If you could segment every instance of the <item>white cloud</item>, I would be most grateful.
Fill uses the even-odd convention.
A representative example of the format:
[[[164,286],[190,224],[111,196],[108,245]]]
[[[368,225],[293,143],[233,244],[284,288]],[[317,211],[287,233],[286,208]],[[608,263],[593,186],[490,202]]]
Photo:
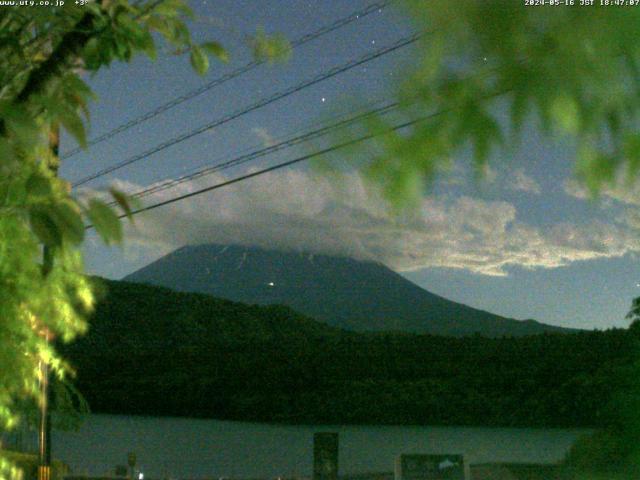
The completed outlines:
[[[541,188],[537,181],[532,177],[526,174],[523,169],[516,169],[509,177],[507,181],[508,187],[512,190],[525,192],[538,195],[541,193]]]
[[[498,171],[490,166],[489,164],[485,164],[482,168],[480,172],[480,180],[489,184],[493,184],[498,178]]]
[[[276,142],[269,132],[266,127],[252,127],[252,132],[263,142],[263,146],[267,148],[272,146],[276,144]]]
[[[640,206],[640,182],[636,182],[628,185],[625,178],[621,173],[612,185],[604,185],[598,195],[593,198],[601,202],[605,201],[604,205],[609,206],[612,201],[624,205],[629,205]],[[590,200],[592,196],[586,187],[576,180],[572,179],[564,182],[564,193],[572,197],[584,200]]]
[[[563,187],[564,193],[569,196],[577,199],[586,200],[590,199],[589,191],[576,180],[574,179],[569,179],[564,182]]]
[[[431,267],[458,268],[485,275],[506,275],[506,267],[545,268],[559,267],[576,261],[607,257],[619,257],[629,252],[640,251],[640,243],[628,226],[599,223],[585,225],[559,224],[543,230],[519,221],[515,206],[503,201],[488,201],[466,196],[458,197],[425,198],[419,210],[399,216],[391,214],[378,192],[369,188],[357,174],[347,174],[342,182],[297,170],[290,170],[265,175],[151,211],[137,217],[136,228],[129,228],[129,241],[156,257],[184,244],[231,243],[344,255],[376,260],[402,271]],[[226,180],[218,174],[147,197],[148,204]],[[137,190],[136,186],[120,184],[127,191]]]
[[[527,174],[523,168],[509,169],[502,171],[492,167],[488,164],[484,165],[480,171],[473,171],[472,167],[459,163],[455,163],[448,176],[441,180],[445,185],[464,185],[474,182],[480,186],[490,186],[494,188],[498,188],[515,191],[519,191],[539,195],[541,192],[541,188],[538,182],[531,176]]]

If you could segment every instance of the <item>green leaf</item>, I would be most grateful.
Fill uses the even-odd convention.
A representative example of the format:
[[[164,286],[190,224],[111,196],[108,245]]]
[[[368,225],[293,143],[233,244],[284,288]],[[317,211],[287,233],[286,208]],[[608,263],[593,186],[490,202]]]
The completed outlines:
[[[87,147],[85,127],[81,117],[73,110],[68,108],[60,109],[58,119],[65,128],[74,138],[83,149]]]
[[[0,138],[0,158],[3,162],[7,162],[7,163],[11,160],[13,156],[13,152],[9,143],[6,139]]]
[[[574,99],[566,95],[563,95],[556,98],[553,102],[550,108],[550,114],[554,122],[558,126],[565,132],[574,135],[580,130],[580,118],[578,106]]]
[[[115,23],[124,30],[127,34],[131,35],[136,36],[140,34],[141,26],[126,12],[122,12],[115,18]]]
[[[124,212],[129,220],[132,220],[132,211],[129,197],[124,193],[120,191],[110,187],[109,191],[114,199]]]
[[[90,199],[88,205],[86,212],[93,226],[106,244],[116,243],[120,243],[122,239],[122,227],[119,219],[114,210],[102,201],[97,199]]]
[[[145,30],[143,35],[140,40],[139,45],[140,48],[150,59],[155,60],[157,59],[157,52],[155,43],[151,34],[148,30]]]
[[[86,4],[82,7],[86,9],[96,17],[99,17],[104,16],[99,3],[91,1],[86,3]]]
[[[280,62],[285,62],[290,58],[292,51],[291,45],[285,36],[281,34],[277,34],[269,36],[265,32],[263,28],[259,28],[253,40],[253,52],[256,59],[261,61],[265,60],[271,63]]]
[[[52,194],[51,180],[47,177],[38,172],[34,172],[28,179],[26,183],[26,189],[29,196],[33,198],[44,197],[48,197]]]
[[[32,230],[43,244],[50,246],[59,246],[62,242],[62,234],[58,226],[52,217],[50,208],[46,206],[36,205],[30,208],[29,213],[29,220]]]
[[[194,45],[191,50],[190,59],[192,65],[195,71],[200,75],[204,75],[207,71],[209,67],[209,61],[207,56],[204,51],[198,46]]]
[[[627,182],[630,186],[635,179],[640,171],[640,135],[635,133],[634,133],[627,136],[623,145],[625,158],[628,164],[628,175]]]
[[[167,38],[171,35],[171,31],[168,23],[166,19],[158,16],[150,16],[146,23],[147,27],[160,33],[163,37]]]
[[[190,44],[190,33],[188,28],[185,23],[178,19],[172,19],[171,21],[173,24],[175,35],[175,39],[178,43],[182,45],[186,45]]]
[[[71,99],[75,98],[76,99],[73,103],[80,106],[84,106],[84,102],[77,101],[78,99],[85,100],[96,100],[97,96],[85,82],[75,73],[69,72],[63,77],[61,82],[66,94],[66,98]]]
[[[421,171],[415,168],[406,167],[395,172],[385,186],[385,190],[387,197],[396,211],[401,211],[403,206],[406,206],[415,208],[418,204],[420,198],[424,187],[424,177]]]
[[[99,69],[103,62],[104,50],[100,47],[102,47],[101,43],[99,39],[93,36],[86,44],[84,48],[82,53],[82,57],[84,61],[84,66],[87,70],[92,71]]]
[[[39,129],[36,123],[32,117],[24,107],[16,105],[9,105],[1,110],[0,116],[4,117],[7,127],[22,144],[29,145],[37,144],[39,139]]]
[[[117,19],[120,15],[129,13],[135,15],[136,15],[140,12],[136,8],[129,4],[129,2],[123,1],[105,1],[107,11],[109,16],[113,19]]]
[[[228,53],[220,43],[216,42],[206,42],[201,44],[201,48],[210,54],[215,56],[221,61],[225,63],[229,63],[229,57]]]
[[[80,213],[78,206],[70,200],[66,200],[55,204],[50,207],[50,216],[56,224],[63,237],[72,243],[77,244],[81,243],[84,238],[85,232],[85,226]]]
[[[576,174],[585,184],[589,190],[591,195],[595,197],[600,191],[603,185],[614,181],[616,171],[619,165],[619,159],[611,155],[604,154],[592,145],[585,143],[578,147],[578,160],[576,166]]]
[[[113,36],[114,41],[113,45],[115,57],[120,60],[129,62],[132,57],[132,49],[130,43],[130,38],[126,35],[120,34],[116,32]]]
[[[155,6],[154,11],[155,14],[165,17],[176,17],[182,14],[188,16],[192,16],[193,14],[192,10],[186,5],[186,3],[180,0],[166,0],[161,3]]]

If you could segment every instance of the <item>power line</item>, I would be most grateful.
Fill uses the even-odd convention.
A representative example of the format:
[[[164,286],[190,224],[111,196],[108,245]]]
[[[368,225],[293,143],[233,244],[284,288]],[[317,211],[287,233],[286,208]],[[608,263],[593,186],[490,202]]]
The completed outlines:
[[[281,141],[277,143],[239,156],[225,162],[215,164],[197,170],[189,174],[173,179],[168,180],[158,185],[154,185],[130,195],[135,198],[141,198],[157,192],[166,190],[174,187],[180,184],[220,171],[249,162],[250,161],[267,155],[325,135],[329,133],[356,123],[370,116],[387,114],[399,106],[399,102],[394,102],[350,117],[291,138]],[[115,205],[115,201],[111,204]]]
[[[185,194],[131,211],[130,215],[135,215],[177,202],[186,199],[258,176],[296,164],[344,148],[378,137],[385,134],[400,130],[449,112],[460,107],[458,106],[453,106],[448,108],[417,118],[389,128],[381,132],[370,133],[303,156],[287,161],[247,174]],[[506,93],[510,92],[513,88],[504,88],[498,91],[480,98],[482,101],[498,97]],[[128,214],[122,214],[117,217],[121,219],[128,217]],[[91,229],[94,225],[87,225],[84,229]]]
[[[255,60],[222,76],[215,79],[200,87],[173,99],[140,116],[120,125],[109,131],[87,142],[87,148],[112,138],[125,131],[141,123],[151,119],[184,102],[194,98],[265,63],[265,60]],[[372,4],[365,8],[340,19],[315,31],[306,34],[291,42],[292,48],[296,48],[329,33],[337,30],[357,20],[382,9],[390,4],[395,0],[386,0],[381,2]],[[60,158],[65,159],[72,157],[81,151],[82,147],[76,147],[64,153]]]
[[[320,123],[318,127],[303,133],[299,130],[287,139],[281,139],[273,144],[257,150],[246,149],[230,160],[199,167],[177,178],[166,179],[161,183],[153,185],[129,195],[135,198],[141,198],[157,192],[166,190],[178,185],[218,171],[221,171],[296,145],[325,135],[335,130],[347,127],[371,116],[388,114],[400,106],[400,102],[393,102],[369,109],[347,117],[347,115],[335,116],[333,123],[325,122]],[[468,78],[481,77],[499,69],[492,68],[467,77]],[[382,100],[370,103],[369,107],[382,104]],[[406,100],[411,101],[415,100],[417,96],[412,96]],[[110,205],[114,206],[118,203],[113,201]]]
[[[423,122],[440,115],[450,112],[459,107],[450,107],[450,108],[438,111],[431,114],[407,121],[389,128],[381,132],[377,132],[366,134],[350,140],[345,141],[315,152],[308,154],[250,173],[207,187],[163,201],[132,211],[130,215],[134,215],[148,211],[189,198],[211,191],[258,176],[296,164],[341,149],[358,144],[371,139],[412,126],[418,123]],[[498,97],[512,90],[510,88],[507,88],[483,97],[482,100]],[[117,216],[120,219],[127,217],[127,213]],[[85,228],[93,227],[90,225]]]
[[[339,129],[355,123],[367,117],[374,115],[383,115],[398,107],[398,103],[393,103],[351,117],[340,121],[277,143],[249,153],[243,154],[231,160],[201,168],[189,174],[173,179],[169,179],[161,184],[152,186],[133,194],[132,197],[141,198],[157,192],[165,190],[186,182],[220,171],[249,162],[250,161],[322,136]]]
[[[207,187],[144,207],[131,212],[131,215],[135,215],[177,202],[186,199],[236,183],[280,169],[344,148],[369,140],[384,134],[403,129],[446,112],[441,111],[433,114],[408,121],[390,128],[383,132],[370,133],[326,148],[288,161],[282,162],[272,166],[250,173]],[[127,214],[118,215],[118,219],[127,218]],[[92,228],[92,225],[88,225],[86,229]]]
[[[365,55],[340,66],[335,67],[306,81],[262,99],[246,108],[236,111],[210,123],[173,138],[132,157],[83,178],[71,185],[76,187],[148,157],[156,153],[211,129],[219,126],[235,119],[316,84],[333,77],[404,47],[417,42],[423,36],[422,32],[401,39],[392,44]]]

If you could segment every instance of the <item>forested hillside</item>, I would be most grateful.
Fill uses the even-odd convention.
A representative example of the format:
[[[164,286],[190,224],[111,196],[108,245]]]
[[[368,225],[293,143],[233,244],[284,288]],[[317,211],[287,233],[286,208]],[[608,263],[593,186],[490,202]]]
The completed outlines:
[[[162,288],[123,282],[104,281],[104,292],[86,336],[64,350],[78,370],[77,384],[95,412],[206,417],[228,419],[301,423],[356,423],[525,426],[593,426],[605,424],[611,402],[631,388],[630,360],[637,341],[632,331],[620,330],[493,339],[477,336],[457,338],[391,333],[353,333],[330,327],[302,316],[286,307],[244,305],[199,294],[181,293]]]

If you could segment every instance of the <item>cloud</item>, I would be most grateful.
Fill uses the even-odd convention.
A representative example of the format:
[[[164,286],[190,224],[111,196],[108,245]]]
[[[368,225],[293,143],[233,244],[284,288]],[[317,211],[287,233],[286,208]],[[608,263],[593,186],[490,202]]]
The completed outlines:
[[[507,181],[508,181],[508,188],[515,191],[520,191],[538,195],[541,193],[541,188],[537,181],[533,178],[525,173],[524,169],[516,169],[512,174]]]
[[[266,127],[254,127],[251,131],[262,140],[264,147],[270,147],[276,144],[276,142],[269,132]]]
[[[601,201],[605,199],[604,206],[610,206],[612,201],[624,205],[640,206],[640,182],[636,182],[628,185],[624,176],[620,174],[612,185],[604,185],[598,195],[594,198]],[[578,199],[585,200],[591,200],[592,196],[586,187],[582,185],[579,181],[572,179],[564,182],[564,190],[565,194]]]
[[[529,268],[556,268],[577,261],[620,256],[640,249],[640,243],[630,226],[599,222],[582,225],[563,223],[544,228],[529,225],[519,220],[515,206],[505,201],[489,201],[467,196],[426,197],[418,210],[397,216],[390,213],[379,192],[367,186],[361,177],[354,173],[345,175],[341,181],[299,170],[289,170],[285,172],[275,172],[163,207],[138,216],[135,228],[129,228],[129,242],[157,256],[186,244],[232,243],[288,250],[300,250],[380,261],[399,271],[414,270],[429,267],[457,268],[484,275],[506,275],[510,266]],[[147,205],[226,180],[224,176],[217,174],[147,197]],[[120,188],[130,191],[140,188],[120,183]]]
[[[447,176],[440,180],[445,185],[467,185],[473,182],[482,186],[488,186],[501,189],[524,192],[539,195],[541,192],[541,188],[538,182],[534,178],[527,174],[523,168],[509,169],[502,171],[492,167],[489,164],[483,165],[479,171],[474,171],[471,166],[462,164],[459,162],[454,164]]]
[[[495,183],[498,178],[498,171],[490,166],[488,163],[482,166],[480,173],[480,181],[488,183],[486,184],[491,184]]]
[[[591,198],[588,191],[581,183],[574,179],[569,179],[564,182],[563,187],[564,193],[569,196],[575,198],[582,200],[587,200]]]

